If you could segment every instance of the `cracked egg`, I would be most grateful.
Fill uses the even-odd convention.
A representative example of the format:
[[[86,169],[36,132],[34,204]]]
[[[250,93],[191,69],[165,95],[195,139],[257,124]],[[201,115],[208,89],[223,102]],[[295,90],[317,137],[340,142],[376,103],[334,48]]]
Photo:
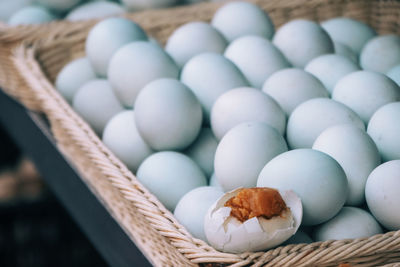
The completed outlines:
[[[302,219],[302,206],[300,198],[292,191],[279,191],[275,189],[263,187],[257,188],[239,188],[225,194],[213,204],[205,216],[204,229],[207,239],[211,246],[220,251],[230,253],[237,253],[266,250],[281,244],[295,234],[299,227]]]

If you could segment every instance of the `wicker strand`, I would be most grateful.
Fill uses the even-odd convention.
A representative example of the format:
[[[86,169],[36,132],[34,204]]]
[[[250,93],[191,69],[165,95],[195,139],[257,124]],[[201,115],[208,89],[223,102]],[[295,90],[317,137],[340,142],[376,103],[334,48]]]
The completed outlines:
[[[0,48],[0,58],[5,65],[0,66],[0,85],[30,108],[45,113],[50,121],[52,130],[60,148],[76,165],[88,185],[141,248],[147,256],[157,258],[153,264],[161,266],[186,266],[201,263],[222,263],[234,266],[310,266],[334,266],[342,262],[359,263],[364,266],[374,266],[368,264],[382,264],[385,260],[400,261],[400,232],[392,232],[365,239],[333,241],[286,246],[264,252],[236,254],[220,253],[201,240],[193,238],[184,227],[180,225],[169,211],[145,188],[141,185],[130,171],[110,152],[87,124],[73,111],[69,105],[56,91],[51,83],[61,68],[67,61],[83,55],[84,43],[88,31],[96,21],[78,23],[60,22],[51,23],[46,27],[26,26],[15,29],[0,30],[0,42],[6,46]],[[319,20],[335,16],[339,14],[351,16],[373,24],[381,32],[398,32],[400,23],[399,15],[392,10],[400,5],[395,1],[329,0],[266,1],[254,1],[268,11],[276,24],[280,25],[292,17],[304,17]],[[202,4],[195,6],[145,12],[126,16],[141,24],[149,33],[157,38],[163,43],[175,28],[194,19],[208,21],[221,3],[216,4]],[[150,231],[158,232],[159,237],[153,235],[154,240],[148,242],[127,223],[129,218],[144,219]],[[109,203],[118,204],[109,197],[122,197],[132,208],[124,206],[116,208]],[[98,184],[106,182],[111,186],[108,191],[102,190]],[[113,194],[110,190],[116,190],[116,195],[105,196],[98,192]],[[91,170],[102,176],[97,178],[91,176]],[[167,242],[174,247],[175,251],[168,250]],[[128,213],[121,213],[117,208],[124,208]],[[386,18],[390,18],[390,23],[381,23]],[[387,14],[384,18],[375,14]],[[157,247],[157,242],[164,244]],[[77,154],[80,160],[74,159]]]

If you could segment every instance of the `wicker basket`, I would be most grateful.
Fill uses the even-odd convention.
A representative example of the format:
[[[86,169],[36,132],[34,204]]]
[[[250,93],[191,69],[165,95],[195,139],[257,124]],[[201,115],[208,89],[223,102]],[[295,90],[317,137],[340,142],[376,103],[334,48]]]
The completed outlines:
[[[45,114],[49,120],[59,148],[77,168],[85,182],[142,251],[157,266],[186,266],[207,265],[258,266],[337,266],[345,261],[353,266],[377,266],[400,261],[400,231],[377,235],[367,239],[332,241],[286,246],[264,252],[236,254],[220,253],[201,240],[195,239],[180,225],[169,211],[145,188],[140,184],[134,176],[103,144],[92,130],[71,108],[54,88],[53,82],[57,74],[66,63],[84,54],[84,43],[88,30],[97,22],[95,21],[73,23],[65,22],[58,22],[43,26],[28,26],[16,28],[0,27],[0,86],[9,94],[15,97],[27,107]],[[290,19],[299,18],[306,18],[319,21],[337,16],[346,16],[355,18],[368,23],[380,33],[400,33],[400,2],[395,1],[361,0],[298,0],[294,1],[270,0],[254,1],[269,13],[277,27]],[[143,26],[146,31],[163,43],[174,29],[187,22],[197,20],[209,21],[221,3],[208,3],[191,6],[137,13],[127,16]]]

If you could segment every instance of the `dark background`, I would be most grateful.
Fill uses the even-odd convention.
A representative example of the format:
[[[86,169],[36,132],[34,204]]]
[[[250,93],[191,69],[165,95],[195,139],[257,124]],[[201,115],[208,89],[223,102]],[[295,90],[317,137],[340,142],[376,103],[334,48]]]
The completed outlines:
[[[50,267],[91,266],[102,267],[107,265],[83,234],[55,197],[47,188],[30,162],[21,152],[0,124],[0,267]]]

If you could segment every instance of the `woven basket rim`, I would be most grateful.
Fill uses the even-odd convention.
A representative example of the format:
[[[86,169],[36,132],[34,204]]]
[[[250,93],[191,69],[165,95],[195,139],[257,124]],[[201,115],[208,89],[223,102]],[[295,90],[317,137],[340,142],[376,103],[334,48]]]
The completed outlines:
[[[62,22],[56,22],[45,26],[23,26],[23,31],[17,34],[17,29],[7,29],[3,32],[0,27],[0,42],[7,40],[11,42],[22,42],[12,48],[11,60],[25,82],[32,88],[36,82],[37,88],[46,88],[47,97],[42,95],[35,101],[40,105],[33,105],[32,109],[39,109],[47,115],[52,116],[49,112],[54,112],[55,108],[75,122],[71,127],[87,135],[93,144],[93,148],[115,166],[115,170],[120,170],[119,177],[106,175],[123,196],[135,206],[164,237],[168,238],[177,249],[194,263],[212,263],[216,262],[229,264],[234,262],[236,266],[242,266],[260,261],[264,262],[280,260],[290,264],[291,260],[310,255],[322,259],[327,259],[338,255],[343,257],[356,256],[362,251],[368,255],[372,255],[378,251],[387,252],[394,246],[396,251],[400,251],[400,231],[387,233],[366,238],[319,242],[308,244],[289,245],[264,252],[234,254],[218,252],[203,241],[198,239],[194,239],[163,205],[144,187],[138,182],[134,176],[119,159],[118,159],[103,145],[101,141],[88,125],[77,115],[49,81],[36,58],[41,48],[47,45],[56,43],[59,38],[69,34],[60,31],[59,25],[67,25]],[[153,214],[149,215],[149,205],[159,213],[156,219],[161,219],[163,223],[154,222]],[[46,32],[46,37],[39,40],[29,39],[30,34],[42,34]],[[81,22],[66,22],[68,26],[79,26]],[[85,23],[92,25],[99,20],[93,20]],[[296,257],[283,259],[294,253]],[[180,7],[169,10],[179,10],[186,7]],[[211,5],[203,3],[199,6]],[[146,14],[154,14],[148,10]],[[301,0],[300,2],[308,2],[305,0]],[[322,2],[315,0],[311,2]]]

